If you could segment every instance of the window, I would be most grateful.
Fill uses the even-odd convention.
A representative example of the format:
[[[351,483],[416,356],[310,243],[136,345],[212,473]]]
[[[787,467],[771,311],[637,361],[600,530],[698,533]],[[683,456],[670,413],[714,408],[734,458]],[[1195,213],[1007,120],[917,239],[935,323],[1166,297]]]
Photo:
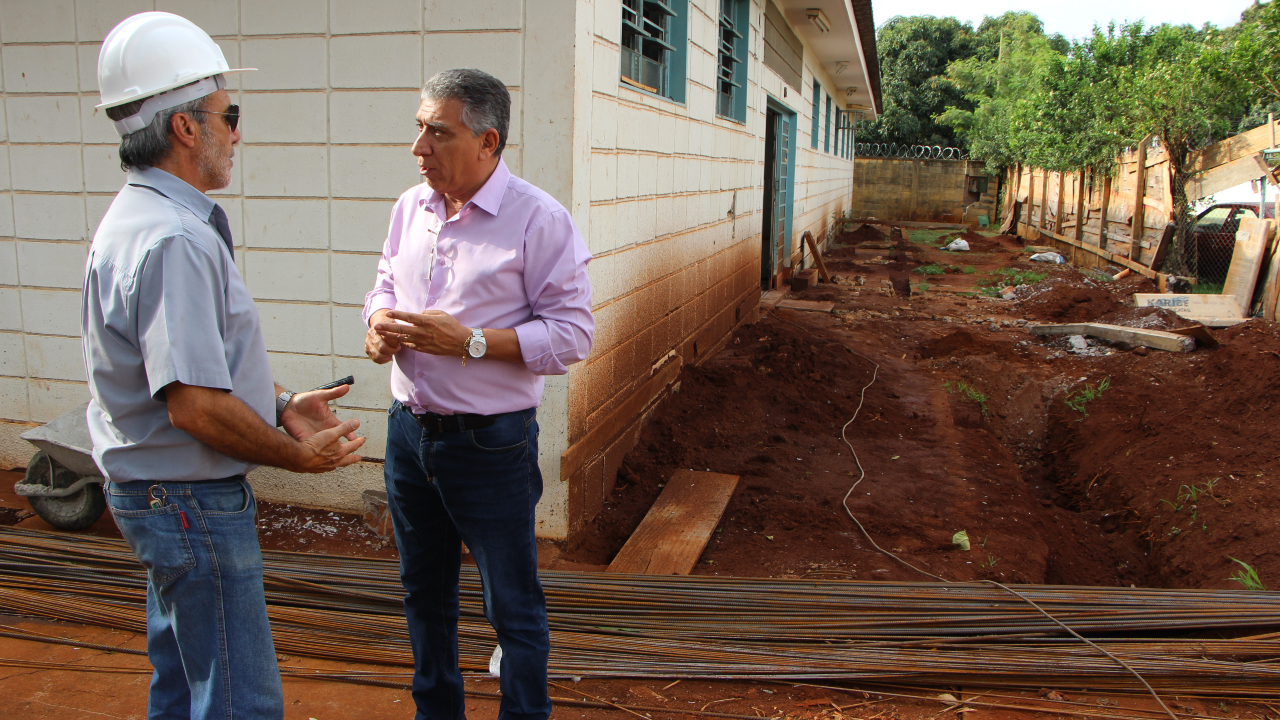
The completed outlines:
[[[836,126],[834,136],[833,154],[837,156],[841,156],[841,144],[843,129],[843,110],[835,109],[835,118]]]
[[[666,97],[680,102],[684,102],[685,59],[687,39],[687,0],[623,0],[622,11],[621,74],[623,82],[639,89]]]
[[[821,108],[820,103],[821,93],[820,86],[816,78],[813,83],[813,95],[811,125],[811,148],[817,150],[819,143],[819,134],[820,112]]]
[[[745,89],[746,71],[745,58],[749,28],[748,7],[746,0],[721,0],[719,30],[717,115],[745,123],[746,116]]]
[[[826,99],[825,124],[824,133],[824,152],[830,152],[832,111],[832,98],[827,94]]]

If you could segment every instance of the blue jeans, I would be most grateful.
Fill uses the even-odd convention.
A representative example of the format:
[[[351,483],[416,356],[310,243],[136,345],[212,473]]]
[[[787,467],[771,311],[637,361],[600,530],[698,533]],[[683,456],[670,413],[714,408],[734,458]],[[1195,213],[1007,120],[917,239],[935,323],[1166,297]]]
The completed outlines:
[[[191,482],[107,482],[104,494],[118,528],[147,572],[147,652],[153,668],[148,707],[148,720],[275,719],[283,718],[283,700],[280,677],[266,611],[261,556],[255,524],[256,505],[250,485],[243,479]],[[155,485],[163,506],[152,509],[148,492]]]
[[[461,564],[461,542],[465,542],[479,569],[483,588],[484,611],[502,646],[500,719],[507,720],[544,720],[551,712],[547,683],[549,636],[544,595],[537,574],[534,510],[543,489],[538,462],[536,408],[499,415],[491,427],[463,432],[443,432],[421,428],[406,407],[395,401],[389,412],[385,475],[388,498],[400,560],[401,581],[406,591],[404,605],[415,665],[412,692],[417,708],[416,720],[458,720],[465,717],[464,690],[458,663],[459,576]]]

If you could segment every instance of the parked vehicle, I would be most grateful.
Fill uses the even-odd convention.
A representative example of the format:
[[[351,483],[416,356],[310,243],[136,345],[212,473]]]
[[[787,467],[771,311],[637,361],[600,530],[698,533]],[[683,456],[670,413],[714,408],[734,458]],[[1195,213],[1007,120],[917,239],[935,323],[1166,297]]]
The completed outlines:
[[[1225,281],[1234,248],[1236,236],[1241,220],[1247,217],[1258,218],[1258,203],[1223,203],[1213,205],[1200,213],[1192,224],[1190,241],[1183,246],[1182,257],[1188,272],[1195,275],[1200,283],[1221,283]],[[1274,203],[1267,202],[1264,210],[1265,218],[1272,219],[1276,218]]]

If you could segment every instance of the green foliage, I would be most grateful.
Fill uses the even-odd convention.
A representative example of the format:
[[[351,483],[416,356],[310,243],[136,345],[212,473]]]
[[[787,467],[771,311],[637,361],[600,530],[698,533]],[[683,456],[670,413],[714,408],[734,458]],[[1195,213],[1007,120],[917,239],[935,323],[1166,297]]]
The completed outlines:
[[[1262,583],[1255,569],[1248,564],[1240,560],[1230,556],[1229,559],[1241,566],[1233,575],[1228,578],[1237,582],[1244,586],[1247,590],[1258,591],[1266,591],[1267,587]]]
[[[922,266],[915,269],[915,272],[925,275],[940,275],[945,273],[945,269],[940,265],[934,262],[933,264]]]
[[[1109,377],[1103,379],[1096,387],[1092,385],[1086,385],[1084,389],[1075,394],[1066,398],[1065,403],[1068,407],[1086,416],[1087,416],[1086,405],[1090,402],[1102,396],[1105,391],[1110,387]]]
[[[979,405],[981,413],[984,417],[987,415],[987,404],[989,397],[984,393],[962,381],[953,382],[945,381],[942,387],[950,393],[958,392],[966,399],[971,401]]]
[[[993,271],[994,278],[979,281],[980,285],[989,286],[994,292],[1002,288],[1008,286],[1031,285],[1042,281],[1048,277],[1048,273],[1039,271],[1021,269],[1012,267],[1003,267]]]

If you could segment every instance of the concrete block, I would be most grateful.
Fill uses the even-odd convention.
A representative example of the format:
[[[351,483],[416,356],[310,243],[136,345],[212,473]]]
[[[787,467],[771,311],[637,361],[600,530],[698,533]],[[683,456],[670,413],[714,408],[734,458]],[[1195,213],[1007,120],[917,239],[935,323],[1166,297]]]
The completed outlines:
[[[428,32],[437,31],[521,29],[525,11],[520,0],[476,0],[465,3],[459,3],[448,0],[425,0],[425,28]],[[477,66],[463,64],[469,67]]]
[[[390,387],[391,364],[378,365],[365,358],[336,357],[334,361],[335,375],[340,377],[348,375],[355,377],[356,382],[345,396],[339,400],[338,404],[344,407],[385,411],[390,405],[392,398]]]
[[[0,240],[0,285],[19,285],[19,279],[17,265],[16,246],[18,242],[11,240]],[[0,211],[8,206],[7,197],[0,196]]]
[[[332,351],[328,305],[257,301],[257,305],[262,326],[266,348],[270,351],[324,355],[329,355]]]
[[[124,186],[127,178],[126,173],[121,169],[118,148],[112,145],[86,145],[81,148],[83,159],[83,181],[88,192],[116,193]]]
[[[9,179],[10,168],[9,161],[9,149],[8,145],[0,145],[0,192],[6,192],[11,190]],[[11,203],[7,194],[3,198],[3,203]]]
[[[0,418],[11,421],[26,421],[29,417],[27,380],[23,378],[0,377]],[[15,457],[7,459],[17,467],[24,466],[35,449],[27,443],[15,437],[16,443],[5,443],[5,450],[11,450]],[[21,433],[29,429],[25,426],[5,423],[13,427],[5,430],[21,428]]]
[[[363,2],[355,3],[344,0],[330,0],[330,26],[332,34],[351,33],[407,32],[417,32],[422,29],[423,15],[421,0],[367,0]]]
[[[591,205],[590,214],[590,224],[585,236],[590,251],[597,256],[603,253],[611,252],[616,246],[617,240],[617,205],[610,203]]]
[[[594,34],[603,40],[616,45],[621,44],[621,19],[619,3],[607,2],[597,2],[594,6]]]
[[[364,341],[368,328],[363,322],[362,313],[362,308],[352,307],[334,306],[332,310],[333,351],[336,356],[343,357],[365,358],[364,347]]]
[[[77,337],[81,335],[81,291],[68,289],[60,290],[50,290],[27,288],[21,288],[21,315],[12,322],[20,320],[22,328],[31,333]]]
[[[363,505],[363,519],[365,526],[379,536],[382,541],[394,545],[395,540],[392,519],[387,500],[387,493],[383,490],[364,490],[361,494]]]
[[[19,333],[4,332],[0,334],[0,375],[25,377],[26,371],[25,350],[23,340],[23,336]]]
[[[0,49],[0,66],[3,70],[5,92],[74,93],[79,92],[77,55],[75,45],[42,45],[20,46],[7,45]],[[7,39],[7,27],[4,31]]]
[[[240,32],[245,35],[275,35],[325,33],[328,26],[328,15],[327,0],[290,0],[286,2],[277,0],[272,2],[252,2],[242,3],[241,11]]]
[[[298,474],[268,466],[262,466],[249,474],[248,479],[259,501],[286,503],[303,507],[311,507],[360,513],[362,509],[361,493],[366,490],[385,489],[382,463],[360,462],[319,476]],[[384,450],[378,450],[380,458]]]
[[[611,201],[617,197],[617,156],[610,153],[592,153],[590,166],[591,174],[590,201],[594,202],[601,201]]]
[[[29,421],[45,423],[89,401],[90,397],[87,385],[83,382],[71,382],[33,379],[28,383],[29,411]]]
[[[333,250],[364,252],[381,252],[386,237],[392,202],[385,200],[336,200],[330,200],[330,243]]]
[[[416,163],[407,145],[398,147],[352,146],[335,146],[330,149],[332,159],[330,163],[331,172],[330,189],[334,197],[396,199],[407,189],[420,181]]]
[[[522,85],[521,61],[523,54],[520,40],[522,34],[513,32],[473,33],[453,33],[428,34],[425,39],[425,57],[424,80],[442,70],[459,67],[461,57],[466,59],[465,65],[491,74],[510,86]],[[455,9],[459,5],[451,4]]]
[[[366,442],[358,452],[363,458],[376,459],[382,459],[385,455],[387,439],[387,408],[371,410],[349,408],[341,405],[341,400],[333,412],[340,420],[355,419],[361,423],[356,435],[366,438]]]
[[[332,358],[328,356],[307,355],[290,353],[269,352],[268,357],[274,381],[278,384],[295,392],[306,391],[335,380]]]
[[[325,252],[292,252],[249,249],[245,253],[245,282],[254,298],[259,299],[323,302],[328,301],[329,255]]]
[[[13,145],[10,149],[12,183],[15,190],[37,191],[78,192],[83,189],[84,175],[81,165],[81,147],[72,145]]]
[[[155,0],[155,9],[180,15],[190,20],[212,36],[236,35],[239,31],[239,0]]]
[[[243,241],[248,248],[327,249],[329,235],[327,205],[326,200],[286,200],[249,198],[244,201],[244,226]]]
[[[96,104],[101,100],[96,93],[91,96],[81,96],[80,103],[81,126],[83,135],[83,142],[109,145],[113,147],[118,147],[120,140],[112,124],[103,111],[96,110]]]
[[[44,96],[22,97],[8,96],[5,100],[5,109],[8,127],[8,138],[11,143],[51,143],[70,142],[77,143],[81,141],[79,99],[73,95],[59,96]]]
[[[75,14],[78,40],[88,42],[101,42],[114,26],[126,18],[135,14],[155,9],[152,0],[95,0],[91,2],[78,1]]]
[[[398,144],[407,147],[413,143],[416,133],[413,118],[420,104],[419,90],[406,91],[335,91],[329,95],[329,140],[333,143],[373,143]]]
[[[591,103],[591,129],[592,137],[591,144],[594,149],[613,150],[617,145],[617,121],[618,103],[610,98],[593,96]]]
[[[366,293],[372,289],[376,278],[380,254],[367,254],[335,253],[331,256],[331,285],[330,296],[333,302],[363,306]]]
[[[638,195],[643,197],[653,195],[657,190],[657,157],[649,152],[640,156],[638,160]]]
[[[23,336],[27,361],[28,374],[33,378],[76,381],[84,382],[86,378],[81,340],[77,337],[34,335],[28,333]]]
[[[245,194],[249,196],[286,197],[324,197],[328,195],[328,159],[326,149],[322,146],[288,146],[250,145],[243,148],[243,164]]]
[[[638,176],[639,170],[639,156],[632,153],[622,153],[617,156],[617,198],[632,198],[638,195],[640,180]]]
[[[240,42],[241,61],[245,67],[257,67],[259,71],[242,74],[241,87],[245,90],[284,90],[323,89],[327,87],[328,46],[324,38],[304,37],[300,38],[245,39]],[[264,3],[251,3],[253,7]],[[280,4],[282,8],[291,6]]]
[[[17,237],[35,239],[64,240],[83,240],[86,236],[86,222],[84,201],[80,195],[42,195],[14,194],[14,210],[15,232]]]
[[[372,36],[334,37],[329,40],[330,84],[336,88],[402,88],[419,89],[424,81],[419,60],[422,56],[422,36],[415,34],[397,34]]]
[[[10,43],[17,42],[72,42],[76,41],[75,28],[75,9],[73,0],[42,0],[38,2],[8,2],[0,3],[0,27],[4,42]]]
[[[20,292],[18,288],[0,288],[0,330],[21,332],[23,319],[21,309]]]
[[[322,144],[327,142],[326,94],[322,92],[276,92],[268,93],[246,92],[241,94],[242,119],[241,123],[243,140],[250,144],[283,143],[311,143]]]
[[[592,88],[594,92],[606,95],[617,95],[620,79],[620,51],[616,46],[599,42],[595,42],[593,46],[593,64],[592,73],[593,83]]]

